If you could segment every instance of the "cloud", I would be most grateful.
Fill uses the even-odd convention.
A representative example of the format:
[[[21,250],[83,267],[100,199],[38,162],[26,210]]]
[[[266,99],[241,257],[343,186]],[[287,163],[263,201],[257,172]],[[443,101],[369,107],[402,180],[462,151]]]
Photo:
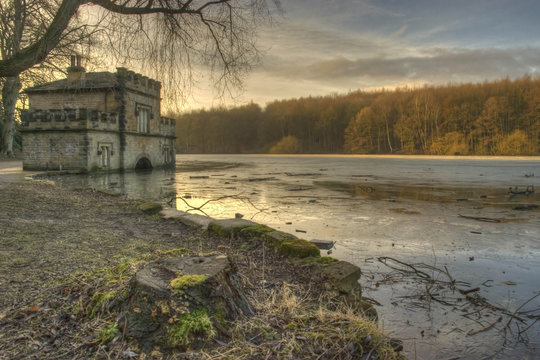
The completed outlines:
[[[347,57],[336,57],[290,67],[275,71],[271,75],[287,78],[326,82],[333,83],[345,80],[356,79],[362,79],[369,81],[387,83],[391,82],[424,80],[431,83],[440,83],[460,81],[480,81],[508,76],[513,77],[521,76],[527,73],[534,75],[540,75],[537,71],[540,67],[540,48],[524,48],[520,49],[482,49],[478,50],[460,49],[451,50],[441,49],[434,49],[424,52],[424,56],[407,56],[390,58],[382,57],[374,57],[351,59]]]

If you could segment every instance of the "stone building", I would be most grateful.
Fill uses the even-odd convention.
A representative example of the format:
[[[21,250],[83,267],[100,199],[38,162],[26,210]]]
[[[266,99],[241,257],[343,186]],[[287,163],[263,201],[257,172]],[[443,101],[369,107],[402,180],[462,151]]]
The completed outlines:
[[[160,82],[151,79],[123,68],[117,68],[117,73],[103,72],[94,72],[86,73],[80,62],[80,57],[72,57],[67,77],[68,78],[25,89],[29,102],[29,110],[22,114],[23,166],[24,170],[53,170],[70,169],[86,171],[113,170],[123,170],[167,166],[174,166],[175,152],[174,138],[175,120],[160,116]]]

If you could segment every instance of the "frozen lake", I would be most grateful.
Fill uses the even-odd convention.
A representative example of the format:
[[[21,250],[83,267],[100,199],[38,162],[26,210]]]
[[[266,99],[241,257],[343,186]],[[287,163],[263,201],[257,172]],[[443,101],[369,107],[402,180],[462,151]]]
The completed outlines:
[[[540,209],[534,206],[540,203],[540,158],[512,158],[369,156],[281,156],[259,155],[177,155],[177,171],[96,175],[66,178],[61,181],[80,183],[94,187],[115,189],[135,198],[155,199],[165,202],[177,196],[176,207],[185,211],[202,206],[203,213],[216,218],[232,218],[235,213],[306,239],[326,239],[338,242],[331,256],[352,262],[362,268],[364,295],[378,303],[379,323],[389,334],[405,341],[405,355],[412,359],[505,359],[510,358],[531,359],[540,357],[540,323],[533,324],[540,314],[540,296],[521,306],[540,292]],[[454,286],[463,290],[479,288],[468,296],[479,296],[473,305]],[[414,269],[423,271],[435,282],[426,282]],[[387,256],[387,263],[399,269],[395,270],[378,260]],[[394,260],[407,264],[418,264],[411,268]]]

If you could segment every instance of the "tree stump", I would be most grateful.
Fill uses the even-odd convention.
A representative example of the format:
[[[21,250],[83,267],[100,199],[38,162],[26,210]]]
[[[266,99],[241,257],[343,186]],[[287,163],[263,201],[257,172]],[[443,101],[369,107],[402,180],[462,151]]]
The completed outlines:
[[[149,264],[137,272],[132,279],[128,301],[123,310],[124,315],[119,323],[120,327],[125,327],[124,335],[136,339],[143,349],[150,350],[157,346],[161,348],[189,348],[196,349],[208,339],[216,335],[228,336],[226,324],[240,317],[253,315],[254,309],[245,296],[241,282],[236,273],[233,265],[224,254],[204,257],[178,257],[163,259]]]

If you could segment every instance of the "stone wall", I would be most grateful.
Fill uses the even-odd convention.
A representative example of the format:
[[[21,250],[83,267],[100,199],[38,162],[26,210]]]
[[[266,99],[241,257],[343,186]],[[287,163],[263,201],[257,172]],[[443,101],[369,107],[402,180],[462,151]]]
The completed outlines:
[[[102,89],[98,91],[80,91],[67,92],[32,93],[29,95],[30,109],[34,110],[45,110],[71,108],[76,109],[83,108],[97,110],[103,112],[119,112],[120,105],[117,99],[117,91],[112,89]]]
[[[124,154],[124,163],[125,169],[134,169],[138,161],[143,157],[147,158],[151,163],[153,167],[160,167],[173,164],[174,162],[174,138],[170,137],[155,136],[140,134],[126,134],[126,148]],[[166,154],[167,148],[169,152],[169,163],[166,162],[167,158]]]
[[[157,134],[159,130],[160,112],[160,97],[150,97],[146,95],[130,91],[126,91],[126,131],[131,132],[137,132],[137,120],[136,111],[137,105],[143,105],[151,107],[151,118],[149,121],[149,134]]]
[[[94,131],[88,133],[88,141],[89,145],[88,150],[88,171],[105,170],[109,170],[120,169],[120,147],[119,132],[108,132]],[[107,146],[111,152],[110,155],[110,165],[108,169],[100,167],[100,160],[101,154],[99,153],[101,146]]]
[[[35,132],[23,132],[23,170],[54,170],[65,169],[86,170],[88,165],[87,160],[87,154],[89,147],[89,140],[85,131],[39,131]]]

